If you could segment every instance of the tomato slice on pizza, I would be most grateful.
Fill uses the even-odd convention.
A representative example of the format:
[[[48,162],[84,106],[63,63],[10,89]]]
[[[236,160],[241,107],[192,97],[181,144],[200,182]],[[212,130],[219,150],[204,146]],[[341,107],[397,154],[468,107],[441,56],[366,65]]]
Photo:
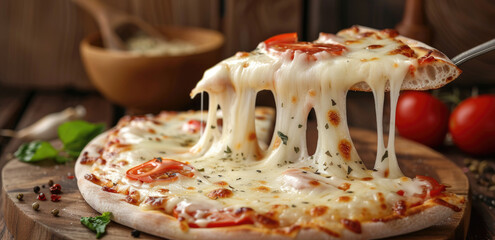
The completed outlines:
[[[175,160],[169,159],[163,159],[159,157],[127,170],[126,174],[127,178],[140,181],[149,183],[152,182],[167,182],[174,181],[178,179],[179,175],[191,178],[194,177],[193,168],[184,163]]]

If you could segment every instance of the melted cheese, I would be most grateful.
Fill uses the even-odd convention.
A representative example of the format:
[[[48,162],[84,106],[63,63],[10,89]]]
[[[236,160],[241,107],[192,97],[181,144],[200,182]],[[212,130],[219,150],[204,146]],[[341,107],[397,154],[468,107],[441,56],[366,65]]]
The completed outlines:
[[[99,177],[115,183],[119,192],[126,192],[138,198],[138,202],[143,209],[161,209],[168,214],[177,214],[179,218],[203,227],[213,220],[205,212],[226,209],[253,208],[257,213],[274,215],[280,227],[309,224],[316,224],[340,233],[343,227],[339,219],[366,221],[394,214],[394,204],[401,200],[406,201],[410,204],[421,201],[420,195],[430,183],[404,177],[399,167],[394,148],[394,131],[395,107],[402,83],[410,68],[419,65],[415,57],[391,53],[405,45],[401,41],[377,33],[359,38],[324,34],[315,43],[342,45],[346,49],[342,55],[334,55],[324,51],[315,53],[312,61],[304,51],[275,53],[268,50],[262,42],[254,52],[237,55],[223,61],[207,71],[191,94],[207,92],[209,96],[209,108],[203,133],[188,133],[182,125],[190,119],[202,119],[202,114],[184,113],[130,120],[122,122],[108,139],[102,155],[109,162],[93,165],[93,172]],[[377,153],[374,170],[367,169],[360,158],[352,142],[346,120],[346,94],[349,89],[363,82],[369,85],[375,97],[377,117],[378,138]],[[157,157],[170,158],[190,164],[194,169],[194,178],[179,177],[177,181],[166,183],[145,183],[124,177],[126,170]],[[266,111],[260,115],[255,106],[256,94],[264,89],[274,93],[276,105],[276,117],[272,140],[268,139],[272,113]],[[308,115],[312,108],[316,111],[318,138],[316,152],[309,156],[306,144],[306,129]],[[382,128],[384,93],[389,87],[391,98],[391,116],[388,142],[385,146]],[[219,189],[227,189],[232,192],[231,196],[212,199],[208,194]],[[222,125],[217,124],[221,110]],[[128,161],[124,166],[118,162],[123,160]]]

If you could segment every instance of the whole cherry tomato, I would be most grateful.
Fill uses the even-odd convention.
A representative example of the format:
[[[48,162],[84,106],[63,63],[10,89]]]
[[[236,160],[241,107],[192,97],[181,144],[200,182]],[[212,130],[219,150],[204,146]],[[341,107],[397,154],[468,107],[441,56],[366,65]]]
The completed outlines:
[[[495,95],[491,94],[492,95],[482,95],[466,99],[457,106],[452,113],[449,123],[449,129],[455,144],[463,151],[476,155],[485,155],[495,153]]]
[[[413,140],[431,147],[435,147],[441,145],[445,138],[448,128],[449,111],[446,105],[428,93],[416,91],[406,91],[400,95],[397,105],[396,120],[396,126],[400,135],[406,138]]]

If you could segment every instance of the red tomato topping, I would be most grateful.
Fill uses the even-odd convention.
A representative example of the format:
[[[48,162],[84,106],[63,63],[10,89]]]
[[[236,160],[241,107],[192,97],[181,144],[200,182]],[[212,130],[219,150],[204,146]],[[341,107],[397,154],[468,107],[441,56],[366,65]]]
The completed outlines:
[[[223,227],[240,225],[245,224],[253,224],[254,212],[251,208],[241,208],[234,211],[230,209],[212,210],[202,215],[204,219],[211,220],[205,226],[211,228],[216,227]],[[189,226],[193,228],[200,228],[197,224],[189,222]],[[179,219],[179,213],[174,209],[174,216]],[[192,217],[196,215],[195,213],[187,213]]]
[[[270,38],[264,41],[264,43],[268,46],[275,44],[284,43],[296,43],[298,39],[297,33],[293,32],[294,33],[286,33],[277,35]]]
[[[308,61],[313,61],[317,59],[312,55],[324,51],[334,56],[340,56],[347,47],[340,45],[320,43],[302,42],[297,42],[297,33],[287,33],[285,34],[281,34],[270,38],[264,42],[267,49],[280,53],[288,51],[291,51],[291,60],[293,57],[295,51],[300,51],[308,54]]]
[[[175,160],[169,159],[156,158],[147,162],[130,169],[126,172],[126,176],[131,179],[149,183],[157,181],[164,182],[173,181],[177,180],[179,174],[188,177],[192,177],[195,175],[192,171],[193,168],[186,164]]]
[[[417,174],[416,179],[429,182],[431,186],[432,187],[426,189],[430,191],[429,192],[430,197],[434,197],[438,195],[446,189],[446,186],[438,183],[434,178],[427,176],[418,175]]]
[[[206,124],[205,122],[193,119],[190,120],[182,126],[182,130],[188,132],[192,133],[196,133],[200,131],[202,129],[204,130],[206,126]]]
[[[405,192],[402,190],[398,190],[396,193],[401,196],[404,196]]]

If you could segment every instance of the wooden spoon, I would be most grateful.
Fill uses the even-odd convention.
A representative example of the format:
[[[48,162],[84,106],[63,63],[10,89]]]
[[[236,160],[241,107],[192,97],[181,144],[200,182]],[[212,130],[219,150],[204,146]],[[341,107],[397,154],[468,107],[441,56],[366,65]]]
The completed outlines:
[[[92,14],[99,26],[103,39],[104,46],[107,48],[117,50],[127,50],[124,41],[138,31],[140,31],[154,38],[158,38],[165,39],[165,37],[157,30],[142,20],[134,16],[129,15],[121,11],[109,7],[100,1],[98,0],[72,0],[72,1]]]

